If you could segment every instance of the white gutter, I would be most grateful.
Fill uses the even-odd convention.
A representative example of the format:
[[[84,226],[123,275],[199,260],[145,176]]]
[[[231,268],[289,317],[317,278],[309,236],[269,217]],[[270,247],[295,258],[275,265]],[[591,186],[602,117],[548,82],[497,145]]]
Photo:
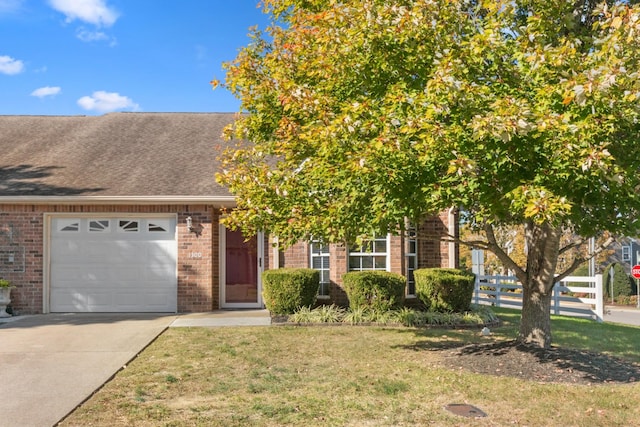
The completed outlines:
[[[236,206],[236,200],[234,196],[0,196],[0,204],[33,204],[44,205],[63,204],[67,205],[74,204],[103,205],[129,205],[134,204],[141,205],[164,204],[176,205],[177,204],[200,204],[213,205],[217,207],[227,207],[231,208]]]

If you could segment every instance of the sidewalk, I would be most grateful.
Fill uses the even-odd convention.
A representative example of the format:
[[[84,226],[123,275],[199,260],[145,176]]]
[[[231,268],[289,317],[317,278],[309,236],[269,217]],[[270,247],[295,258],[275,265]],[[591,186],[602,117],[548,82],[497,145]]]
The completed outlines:
[[[265,309],[255,310],[219,310],[211,312],[199,313],[181,314],[171,323],[170,327],[213,327],[236,326],[268,326],[272,323],[269,311]]]

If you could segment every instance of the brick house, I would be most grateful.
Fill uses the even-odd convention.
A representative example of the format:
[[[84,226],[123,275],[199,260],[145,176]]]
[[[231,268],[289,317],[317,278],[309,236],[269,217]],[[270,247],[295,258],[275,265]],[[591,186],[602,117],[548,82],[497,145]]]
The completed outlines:
[[[420,237],[425,234],[442,234],[458,228],[455,215],[445,212],[422,223],[414,233],[405,237],[387,236],[373,240],[366,250],[301,242],[281,253],[265,233],[246,241],[240,232],[225,229],[218,221],[226,209],[235,207],[234,196],[214,181],[218,155],[227,145],[221,138],[222,129],[236,117],[230,113],[115,113],[98,116],[0,116],[0,276],[13,282],[12,303],[13,313],[25,314],[59,312],[204,312],[222,308],[262,307],[260,273],[266,268],[285,266],[320,268],[323,281],[318,297],[328,302],[345,303],[340,287],[342,274],[351,269],[381,269],[408,274],[416,267],[457,266],[457,248],[452,244]]]

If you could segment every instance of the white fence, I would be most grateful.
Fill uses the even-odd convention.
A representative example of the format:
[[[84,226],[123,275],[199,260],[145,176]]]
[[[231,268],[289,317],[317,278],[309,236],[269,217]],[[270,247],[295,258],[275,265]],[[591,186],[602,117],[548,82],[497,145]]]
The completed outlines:
[[[603,322],[604,310],[602,274],[598,274],[592,277],[576,276],[570,276],[555,284],[551,303],[551,314],[590,318],[599,322]],[[515,276],[477,276],[473,300],[475,304],[481,304],[518,309],[522,309],[522,286],[517,280]]]

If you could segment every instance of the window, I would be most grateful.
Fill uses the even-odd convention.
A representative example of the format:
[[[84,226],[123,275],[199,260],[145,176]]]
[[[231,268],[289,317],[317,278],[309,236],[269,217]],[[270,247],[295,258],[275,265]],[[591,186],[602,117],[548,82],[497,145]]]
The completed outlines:
[[[58,231],[65,232],[79,232],[80,230],[80,220],[78,219],[58,219],[57,223],[58,229]]]
[[[387,236],[381,237],[375,235],[373,239],[364,241],[361,247],[351,247],[349,251],[349,271],[355,271],[378,270],[387,271],[387,252],[388,241]]]
[[[627,261],[627,262],[631,260],[631,246],[622,246],[622,261]]]
[[[405,251],[406,268],[405,274],[407,281],[407,295],[415,295],[415,285],[414,272],[417,267],[417,237],[416,228],[412,225],[410,225],[407,230],[407,237],[405,241],[406,246]]]
[[[138,232],[139,230],[139,222],[136,220],[119,220],[119,231],[126,232]]]
[[[169,226],[170,222],[169,220],[158,219],[148,223],[148,231],[151,232],[166,232],[169,230]]]
[[[109,226],[110,222],[109,220],[90,220],[89,223],[89,232],[105,232],[109,230]]]
[[[318,292],[318,297],[328,297],[329,295],[330,277],[329,279],[330,267],[329,245],[317,241],[312,241],[310,245],[310,263],[312,268],[320,272],[320,286]]]

